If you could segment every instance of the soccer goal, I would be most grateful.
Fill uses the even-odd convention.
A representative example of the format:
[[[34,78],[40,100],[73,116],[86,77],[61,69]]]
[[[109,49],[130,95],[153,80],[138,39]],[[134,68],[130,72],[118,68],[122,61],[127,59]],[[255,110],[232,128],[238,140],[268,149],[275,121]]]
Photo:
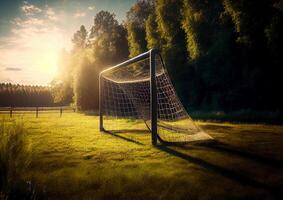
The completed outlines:
[[[143,122],[143,127],[139,128],[148,129],[151,134],[152,145],[156,145],[158,141],[171,143],[176,142],[188,142],[204,140],[210,140],[213,138],[207,134],[198,126],[194,122],[188,114],[179,99],[168,74],[158,50],[153,49],[148,51],[113,67],[106,69],[100,73],[99,82],[100,131],[109,131],[115,129],[119,122],[125,120],[133,123],[137,121]],[[136,129],[139,125],[130,125],[126,127]]]

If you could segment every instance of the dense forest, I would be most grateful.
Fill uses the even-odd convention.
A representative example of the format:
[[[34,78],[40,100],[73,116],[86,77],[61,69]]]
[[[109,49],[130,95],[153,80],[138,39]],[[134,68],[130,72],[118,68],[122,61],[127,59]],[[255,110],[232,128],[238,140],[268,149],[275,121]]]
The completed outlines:
[[[104,68],[139,54],[151,48],[157,48],[161,50],[163,56],[170,75],[180,97],[186,107],[195,110],[221,110],[225,111],[246,110],[265,110],[282,111],[281,81],[283,61],[281,56],[283,44],[282,30],[283,0],[258,1],[254,0],[249,1],[243,0],[158,0],[138,0],[127,13],[126,21],[119,23],[114,15],[106,11],[99,12],[94,18],[93,26],[88,30],[82,25],[72,38],[74,46],[71,52],[62,51],[60,66],[61,72],[52,85],[57,91],[56,100],[67,103],[73,102],[82,109],[96,109],[98,102],[97,88],[98,74]]]
[[[10,83],[0,83],[0,107],[7,107],[11,106],[16,107],[23,107],[50,106],[54,106],[54,103],[52,95],[51,88],[50,87],[38,86],[18,85],[14,85]]]
[[[60,55],[58,76],[52,81],[52,91],[55,102],[63,104],[75,104],[80,110],[98,109],[98,74],[103,69],[153,48],[158,48],[161,52],[173,83],[184,105],[191,110],[214,111],[234,111],[243,110],[266,111],[282,111],[283,103],[283,98],[281,94],[283,57],[281,55],[283,51],[283,0],[266,0],[262,1],[250,0],[138,0],[127,13],[125,21],[119,23],[114,14],[107,11],[100,11],[94,17],[93,24],[90,28],[82,25],[72,37],[73,47],[71,51],[62,50]]]

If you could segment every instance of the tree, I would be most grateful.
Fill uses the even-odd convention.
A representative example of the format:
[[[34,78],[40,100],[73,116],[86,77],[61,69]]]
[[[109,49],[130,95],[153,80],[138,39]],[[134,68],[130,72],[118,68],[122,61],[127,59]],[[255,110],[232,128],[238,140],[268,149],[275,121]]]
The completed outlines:
[[[130,57],[133,57],[137,55],[146,51],[147,49],[146,35],[145,26],[146,21],[150,14],[154,12],[154,1],[144,0],[139,0],[136,4],[135,3],[127,13],[127,17],[126,24],[128,34],[128,38]]]
[[[104,67],[115,64],[127,58],[128,54],[128,47],[126,37],[126,31],[123,25],[120,25],[116,19],[114,14],[112,14],[107,11],[101,11],[94,17],[94,25],[91,30],[90,36],[90,40],[92,40],[91,44],[91,48],[93,49],[95,60],[103,65]]]
[[[247,107],[254,109],[268,109],[269,105],[274,104],[270,101],[272,95],[274,99],[277,99],[277,95],[271,94],[270,90],[273,90],[274,81],[276,76],[272,71],[269,65],[271,60],[268,47],[266,43],[267,39],[266,38],[266,29],[269,25],[272,18],[273,8],[272,6],[274,1],[258,1],[254,0],[248,1],[242,0],[236,1],[228,0],[224,0],[223,3],[226,15],[230,17],[234,25],[234,29],[237,36],[236,41],[239,49],[238,60],[241,60],[242,72],[242,80],[244,84],[246,92],[251,98],[247,98],[246,103]]]
[[[85,46],[87,34],[87,32],[84,25],[81,25],[80,29],[74,34],[72,41],[74,45],[73,49],[75,50],[79,50],[84,48]]]
[[[145,30],[146,28],[146,34],[147,48],[150,49],[155,48],[160,49],[162,47],[162,43],[161,39],[160,34],[158,31],[158,26],[156,21],[156,17],[155,13],[151,14],[150,14],[146,21]]]
[[[234,41],[232,27],[223,14],[224,10],[221,2],[217,0],[206,1],[198,0],[185,0],[182,9],[182,27],[186,34],[187,53],[190,65],[193,66],[195,72],[194,77],[195,81],[191,90],[195,91],[194,95],[192,95],[195,107],[201,107],[204,109],[219,109],[223,103],[223,97],[227,90],[227,85],[231,85],[231,81],[235,81],[236,74],[232,63],[234,51],[233,39]],[[230,92],[234,88],[229,88]],[[220,79],[219,74],[223,74],[222,75]]]
[[[279,65],[283,63],[283,58],[282,60],[281,52],[283,52],[283,33],[282,29],[283,25],[283,0],[278,0],[280,1],[275,1],[272,5],[273,14],[269,24],[266,26],[265,31],[265,35],[267,39],[267,45],[270,51],[271,57],[273,58],[272,61],[276,63],[275,64]]]
[[[60,98],[66,99],[69,90],[74,84],[75,102],[83,109],[96,109],[98,105],[98,74],[102,69],[120,62],[129,56],[133,57],[151,48],[159,48],[162,54],[173,83],[184,104],[194,109],[207,110],[222,110],[227,111],[243,109],[282,109],[282,98],[277,91],[281,90],[282,64],[282,12],[282,0],[259,1],[253,0],[211,0],[207,1],[197,0],[138,0],[127,13],[127,18],[124,24],[119,24],[113,13],[102,11],[95,16],[94,23],[89,34],[83,26],[74,35],[73,40],[74,46],[73,51],[69,54],[71,66],[62,62],[62,68],[66,75],[75,74],[68,78],[59,78],[56,84]],[[10,95],[16,95],[20,98],[28,94],[36,95],[27,89],[23,92],[19,87],[11,89],[8,87],[1,90],[6,92]],[[62,54],[61,60],[66,60]]]
[[[81,25],[79,30],[75,32],[72,39],[73,47],[71,51],[72,52],[67,52],[64,48],[59,54],[58,59],[58,63],[57,67],[58,67],[57,75],[53,80],[51,83],[52,87],[52,94],[55,102],[59,104],[64,105],[71,104],[73,100],[74,93],[73,88],[73,77],[74,71],[78,64],[78,61],[84,50],[86,46],[87,33],[86,29],[84,25]]]
[[[185,42],[185,35],[184,31],[180,28],[181,26],[181,18],[180,11],[182,7],[182,2],[173,0],[157,0],[156,5],[156,12],[158,28],[160,35],[164,42],[162,46],[162,50],[165,57],[165,60],[170,70],[174,70],[179,67],[186,63],[186,57],[184,53],[186,52]]]
[[[57,77],[51,82],[52,88],[52,92],[54,99],[55,102],[63,105],[67,105],[72,103],[73,95],[73,70],[74,66],[73,64],[74,60],[72,59],[71,54],[64,49],[59,53],[58,64]]]
[[[117,20],[115,19],[115,15],[110,13],[107,11],[101,11],[97,13],[94,19],[94,24],[90,31],[89,37],[85,39],[84,48],[77,53],[74,57],[80,62],[76,64],[74,71],[74,101],[77,107],[82,110],[93,110],[98,109],[98,91],[99,93],[98,85],[99,75],[100,71],[107,67],[118,63],[124,60],[128,57],[128,49],[126,35],[126,30],[123,25],[119,24]]]
[[[188,55],[191,60],[195,60],[201,56],[206,54],[208,50],[211,46],[214,38],[215,32],[219,31],[219,13],[221,13],[221,3],[217,0],[206,1],[198,0],[184,0],[184,4],[182,10],[182,27],[186,34],[186,39]]]
[[[145,37],[145,33],[144,29],[139,27],[136,22],[129,22],[127,25],[128,38],[129,50],[130,54],[129,57],[133,57],[147,50],[146,45]]]
[[[269,23],[266,27],[264,31],[267,41],[267,45],[269,52],[269,66],[267,71],[269,75],[268,79],[268,83],[269,87],[268,87],[266,96],[273,100],[271,103],[275,106],[276,104],[278,109],[283,109],[283,105],[282,104],[283,100],[282,95],[273,91],[280,91],[281,89],[283,73],[283,59],[282,55],[283,49],[283,33],[282,29],[283,25],[283,0],[276,0],[272,2],[272,16]]]
[[[186,49],[185,36],[185,32],[181,28],[181,9],[183,4],[182,1],[170,0],[157,0],[155,8],[157,27],[158,27],[158,31],[162,40],[162,44],[161,49],[165,63],[170,74],[177,91],[182,100],[187,102],[188,95],[187,90],[188,79],[187,75],[192,70],[187,67]]]
[[[91,53],[90,50],[84,50],[84,51],[81,55],[79,64],[76,69],[74,79],[74,98],[75,104],[79,110],[93,110],[97,108],[98,108],[98,100],[97,96],[98,88],[98,78],[94,77],[99,73],[96,70],[93,59],[91,59],[92,55],[92,51]]]

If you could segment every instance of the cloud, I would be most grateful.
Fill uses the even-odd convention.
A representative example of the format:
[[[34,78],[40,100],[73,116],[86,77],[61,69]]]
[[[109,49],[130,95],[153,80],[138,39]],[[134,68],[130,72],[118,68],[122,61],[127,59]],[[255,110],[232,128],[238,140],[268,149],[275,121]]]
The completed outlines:
[[[86,13],[84,12],[76,12],[74,15],[75,18],[78,18],[86,16]]]
[[[13,67],[8,67],[4,69],[7,71],[22,71],[22,69],[21,68]]]
[[[95,6],[90,6],[89,5],[88,10],[94,10],[95,8]]]
[[[23,13],[28,16],[37,14],[42,12],[42,9],[39,8],[34,5],[27,2],[28,1],[23,1],[23,5],[20,8]]]
[[[57,21],[58,19],[58,17],[57,17],[55,12],[53,8],[49,7],[48,7],[46,11],[46,15],[49,20],[53,21]]]
[[[28,39],[28,38],[38,34],[41,33],[46,34],[44,33],[52,32],[58,29],[57,26],[56,22],[58,18],[57,14],[56,13],[52,7],[46,6],[43,8],[39,8],[34,5],[29,3],[26,1],[24,1],[24,5],[21,8],[23,16],[14,18],[11,22],[14,26],[11,29],[11,31],[14,35],[9,38],[6,38],[6,41],[10,41],[10,43],[14,41],[18,41],[18,45],[20,39]],[[41,13],[36,15],[26,14],[29,13],[39,13],[40,12]],[[0,44],[1,42],[1,37],[0,39]],[[23,45],[19,45],[17,46],[21,46]]]
[[[63,12],[58,13],[53,7],[43,6],[39,8],[25,1],[20,8],[21,14],[10,21],[10,35],[0,36],[0,82],[11,80],[15,83],[30,84],[46,84],[50,82],[56,73],[58,52],[64,47],[68,47],[71,43],[70,41],[65,39],[66,31],[63,27],[63,24],[57,19],[61,19],[65,16]]]
[[[16,17],[18,18],[16,18],[10,22],[12,22],[12,24],[18,25],[16,26],[27,27],[31,25],[44,25],[44,21],[45,20],[34,17],[24,18],[26,19],[22,18]]]

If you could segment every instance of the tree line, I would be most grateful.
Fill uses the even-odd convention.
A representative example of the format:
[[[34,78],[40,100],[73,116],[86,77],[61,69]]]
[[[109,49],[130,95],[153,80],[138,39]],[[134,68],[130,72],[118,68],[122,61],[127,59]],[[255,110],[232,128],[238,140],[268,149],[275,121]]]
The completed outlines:
[[[51,87],[37,86],[21,85],[17,84],[5,83],[0,83],[0,107],[10,107],[8,106],[17,107],[26,107],[47,106],[54,106],[53,97],[52,98]]]
[[[243,109],[258,110],[282,110],[282,95],[278,93],[281,87],[282,68],[283,64],[281,55],[283,44],[282,30],[283,24],[283,0],[259,1],[253,0],[249,1],[241,0],[184,0],[180,1],[168,0],[157,0],[155,1],[140,1],[132,7],[129,13],[127,26],[130,55],[133,56],[153,47],[161,49],[164,59],[179,95],[188,108],[200,110],[219,110],[230,111]],[[151,11],[147,13],[143,10]]]
[[[52,94],[56,103],[76,105],[80,110],[98,109],[98,76],[100,71],[154,47],[160,49],[170,76],[180,98],[185,106],[191,110],[213,111],[218,110],[228,111],[243,110],[254,110],[259,111],[263,110],[282,111],[282,105],[281,84],[283,60],[282,54],[283,40],[282,36],[283,18],[283,0],[268,0],[262,1],[248,0],[138,0],[126,14],[126,21],[118,22],[114,13],[106,11],[100,11],[94,17],[92,27],[81,26],[72,37],[73,47],[71,51],[62,50],[59,57],[59,74],[52,82]]]

